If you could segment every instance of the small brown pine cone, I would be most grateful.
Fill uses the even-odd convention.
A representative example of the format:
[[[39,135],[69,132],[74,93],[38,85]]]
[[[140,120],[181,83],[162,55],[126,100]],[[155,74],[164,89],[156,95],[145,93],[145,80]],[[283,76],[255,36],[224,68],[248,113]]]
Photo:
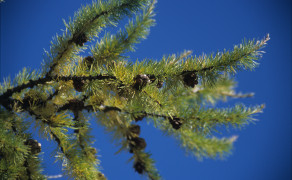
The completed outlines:
[[[73,40],[76,45],[83,46],[85,42],[86,43],[88,40],[88,38],[87,38],[85,33],[82,33],[80,34],[76,37],[73,36]]]
[[[128,129],[130,132],[139,136],[140,134],[140,126],[138,125],[131,125]]]
[[[84,80],[82,80],[78,78],[76,79],[74,79],[73,82],[74,89],[79,92],[82,92],[83,90],[84,85],[84,83],[85,85]]]
[[[142,161],[137,161],[136,163],[135,161],[134,167],[135,171],[139,173],[139,174],[143,174],[144,170],[145,172],[146,166],[145,168],[145,163],[141,162]]]
[[[75,129],[74,132],[74,133],[78,134],[79,133],[79,129]]]
[[[183,80],[185,85],[193,88],[198,84],[198,78],[195,72],[191,71],[184,71],[182,72],[183,76]]]
[[[87,67],[89,69],[93,63],[94,62],[94,58],[92,56],[88,56],[84,58],[83,62]]]
[[[77,111],[81,111],[84,107],[84,102],[81,100],[75,99],[71,99],[70,101],[69,99],[70,110],[75,111],[73,112]]]
[[[145,140],[143,138],[137,137],[135,137],[131,139],[130,142],[129,147],[130,145],[130,152],[131,150],[133,151],[134,149],[138,150],[142,150],[146,148],[146,144],[147,145]]]
[[[137,75],[134,79],[134,83],[133,88],[137,90],[141,90],[143,88],[149,83],[150,83],[150,80],[148,76],[144,74],[140,75]]]
[[[178,129],[181,127],[182,123],[181,119],[176,117],[171,117],[173,118],[169,117],[169,119],[168,117],[169,121],[173,128],[177,130]]]
[[[37,154],[41,152],[41,144],[37,142],[39,141],[32,139],[27,139],[24,144],[28,146],[30,146],[31,152],[32,155]]]

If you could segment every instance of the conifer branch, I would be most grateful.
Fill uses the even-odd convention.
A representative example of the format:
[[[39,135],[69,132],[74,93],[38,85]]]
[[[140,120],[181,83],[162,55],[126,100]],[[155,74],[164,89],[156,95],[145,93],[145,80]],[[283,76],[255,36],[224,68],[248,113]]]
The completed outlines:
[[[1,95],[0,96],[0,104],[2,104],[13,94],[21,91],[28,88],[32,88],[35,86],[39,85],[43,85],[49,82],[54,80],[57,81],[67,81],[71,80],[75,81],[90,80],[88,81],[96,80],[100,80],[111,79],[115,80],[117,78],[113,76],[103,75],[97,75],[95,76],[59,76],[49,77],[49,76],[35,80],[29,80],[29,82],[28,83],[19,85],[11,89],[9,89]]]
[[[220,93],[224,96],[228,96],[234,98],[242,98],[253,97],[254,95],[254,93],[245,93],[247,94],[237,93],[237,94],[233,92],[222,92]]]
[[[33,142],[29,134],[24,131],[26,131],[25,126],[23,126],[24,122],[19,121],[21,120],[17,115],[7,111],[1,108],[0,111],[0,129],[2,129],[0,132],[0,177],[5,179],[14,178],[26,178],[30,179],[39,178],[43,178],[39,165],[40,165],[39,160],[36,154],[40,152],[39,145],[35,139]],[[14,171],[13,171],[9,168],[14,168]],[[27,143],[32,142],[34,143]]]
[[[70,162],[73,163],[73,168],[80,165],[81,167],[81,164],[74,164],[74,158],[76,158],[77,157],[72,156],[67,146],[68,143],[65,140],[62,136],[59,136],[57,132],[59,132],[62,127],[68,127],[68,125],[59,123],[57,124],[48,120],[43,120],[43,118],[32,110],[29,105],[26,104],[29,102],[21,102],[17,100],[13,100],[12,102],[15,103],[21,108],[25,111],[27,111],[30,115],[34,116],[37,120],[42,120],[40,121],[48,126],[50,130],[47,132],[51,135],[52,139],[56,141],[61,151]],[[92,148],[87,145],[86,141],[88,141],[83,135],[79,134],[79,138],[80,145],[84,158],[86,158],[90,166],[95,166],[96,156],[95,157],[96,149]],[[92,168],[92,167],[85,171],[88,173],[91,171],[97,175],[93,175],[89,176],[100,177],[98,178],[103,180],[104,176],[98,172],[96,173]],[[76,103],[72,100],[72,105],[68,109],[72,110],[72,106],[73,106],[73,110],[75,110]],[[83,162],[83,166],[84,164],[86,162]],[[56,130],[59,128],[60,130]],[[77,124],[79,123],[74,123]]]
[[[152,99],[153,99],[153,101],[159,105],[161,108],[162,106],[162,104],[157,100],[155,98],[154,100],[152,96],[147,93],[147,92],[143,90],[143,94],[144,92],[145,94],[146,95]]]
[[[49,132],[52,138],[53,139],[57,142],[58,146],[60,149],[62,154],[59,155],[59,158],[64,161],[67,165],[66,164],[65,169],[70,176],[75,177],[79,179],[88,179],[92,178],[93,179],[104,180],[105,178],[96,168],[96,163],[95,159],[87,159],[89,158],[84,159],[84,158],[79,161],[77,160],[79,157],[82,158],[82,154],[73,146],[72,148],[72,144],[69,141],[67,136],[63,133],[61,128],[50,128],[50,132]]]
[[[53,59],[48,71],[44,77],[51,76],[57,65],[60,64],[60,60],[69,55],[73,55],[74,50],[75,48],[75,52],[79,47],[73,45],[83,46],[83,44],[89,40],[90,36],[94,35],[96,36],[100,29],[108,24],[116,22],[121,19],[122,19],[123,15],[129,15],[133,11],[135,11],[141,7],[148,0],[123,0],[122,2],[110,1],[104,4],[100,1],[93,4],[91,7],[87,6],[82,9],[76,14],[73,22],[65,23],[65,25],[70,31],[71,35],[71,39],[68,39],[67,31],[62,37],[57,36],[56,40],[59,44],[53,45],[51,50]],[[85,14],[89,15],[91,16],[86,16]],[[85,15],[85,19],[83,15]]]
[[[123,121],[123,115],[119,114],[124,112],[119,108],[111,106],[105,106],[100,109],[104,115],[109,115],[111,118],[106,117],[102,115],[98,118],[99,122],[103,124],[107,129],[109,131],[114,132],[113,136],[117,139],[121,140],[122,147],[117,153],[123,150],[127,149],[131,153],[133,153],[133,157],[129,160],[134,160],[134,164],[133,169],[140,174],[147,174],[150,179],[156,180],[161,179],[157,170],[154,166],[154,161],[150,158],[150,154],[144,152],[145,146],[146,148],[146,143],[144,139],[140,137],[140,126],[134,124],[130,125],[127,121]],[[110,122],[111,126],[108,125]]]
[[[227,101],[227,97],[236,98],[243,98],[252,97],[255,95],[252,93],[248,93],[244,94],[240,93],[236,93],[234,89],[235,89],[236,85],[235,81],[231,78],[227,76],[224,75],[221,77],[216,81],[214,83],[212,86],[205,86],[199,85],[192,89],[193,94],[192,95],[196,102],[204,104],[206,103],[210,103],[214,105],[215,105],[216,101],[219,100]]]
[[[136,15],[136,24],[132,21],[125,27],[127,31],[121,31],[117,35],[113,36],[114,35],[107,34],[96,44],[95,48],[92,48],[91,52],[95,60],[99,64],[113,64],[112,60],[116,60],[120,58],[120,54],[129,51],[134,51],[133,44],[139,43],[139,39],[145,39],[149,31],[150,26],[153,26],[154,22],[152,18],[154,15],[153,11],[155,2],[154,0],[148,7],[143,9],[144,11],[142,15]]]
[[[228,70],[228,66],[232,72],[236,70],[234,69],[238,69],[242,66],[245,66],[247,68],[252,68],[255,66],[255,62],[250,58],[257,58],[259,52],[255,51],[263,47],[269,39],[269,35],[263,40],[257,42],[254,46],[253,42],[250,42],[240,48],[235,47],[234,52],[230,54],[229,53],[221,54],[215,56],[213,61],[207,60],[209,59],[201,60],[197,65],[193,64],[196,69],[191,71],[191,70],[181,72],[179,75],[182,75],[192,73],[197,73],[201,76],[205,83],[211,80],[211,83],[214,83],[214,80],[220,71]],[[14,92],[19,92],[23,89],[27,88],[31,88],[38,84],[43,84],[54,79],[64,80],[76,80],[80,77],[80,80],[107,79],[117,79],[113,76],[106,76],[98,75],[96,76],[78,77],[74,76],[62,77],[58,77],[56,76],[53,78],[49,76],[45,76],[44,78],[40,78],[36,80],[30,80],[28,83],[17,86],[12,89],[8,89],[7,91],[0,96],[0,103],[2,104],[5,97],[10,97]],[[210,65],[204,65],[202,69],[197,69],[199,63],[201,68],[203,63]],[[238,58],[233,59],[234,55]],[[188,67],[187,61],[185,63]]]
[[[58,95],[60,91],[59,90],[55,90],[55,92],[48,97],[47,100],[48,101],[52,100],[54,97]]]
[[[230,153],[231,148],[232,150],[233,144],[237,138],[237,136],[233,136],[229,138],[222,138],[220,139],[215,137],[209,138],[205,136],[203,136],[197,133],[186,130],[186,131],[180,133],[180,135],[176,134],[175,137],[181,142],[181,146],[185,148],[187,152],[188,152],[194,155],[198,158],[201,159],[205,157],[209,157],[214,158],[218,157],[223,158]]]
[[[238,70],[243,69],[248,69],[253,70],[257,65],[256,59],[257,61],[263,52],[258,50],[264,47],[269,39],[270,39],[268,34],[263,40],[255,42],[256,41],[248,41],[238,46],[236,46],[232,52],[227,51],[222,53],[218,53],[214,56],[212,55],[208,56],[194,57],[187,58],[183,63],[179,64],[177,60],[173,60],[173,57],[171,56],[166,59],[164,57],[160,62],[146,61],[138,62],[138,61],[134,64],[130,64],[126,65],[126,69],[131,71],[135,70],[137,73],[137,71],[141,74],[148,74],[149,76],[160,77],[164,77],[164,79],[175,77],[180,77],[189,74],[194,74],[202,79],[202,84],[207,85],[212,85],[216,79],[224,72],[230,73],[234,73]],[[125,68],[114,68],[115,74],[120,74],[119,70],[125,71]],[[139,69],[143,67],[143,70],[139,70]]]
[[[199,158],[206,157],[223,157],[230,152],[236,137],[218,139],[212,136],[214,132],[219,132],[218,127],[230,127],[239,128],[249,123],[254,122],[253,115],[261,112],[264,106],[248,107],[237,105],[232,108],[205,108],[206,103],[214,104],[219,99],[225,100],[229,97],[238,98],[249,97],[253,94],[238,94],[234,92],[235,82],[230,78],[238,70],[247,69],[252,70],[258,65],[257,61],[263,53],[260,49],[264,47],[270,36],[260,41],[246,41],[232,50],[220,53],[196,57],[191,55],[192,51],[186,51],[178,55],[163,57],[160,61],[146,60],[141,62],[131,63],[126,62],[122,54],[134,50],[134,44],[138,43],[148,35],[150,27],[155,24],[153,8],[157,0],[112,0],[104,1],[100,0],[81,8],[68,23],[64,22],[67,29],[61,35],[57,35],[45,59],[42,74],[35,71],[29,72],[25,67],[12,82],[8,78],[0,87],[0,130],[0,145],[0,176],[6,179],[10,178],[43,179],[41,174],[37,155],[41,150],[36,140],[32,139],[26,131],[28,126],[26,122],[27,117],[31,116],[43,135],[57,143],[58,157],[63,162],[65,173],[74,179],[105,179],[104,175],[99,172],[98,167],[99,163],[96,157],[96,149],[91,146],[90,126],[89,120],[84,117],[86,112],[96,115],[98,123],[105,127],[106,131],[111,132],[114,140],[121,144],[120,151],[125,150],[132,153],[133,167],[137,173],[145,175],[152,180],[159,180],[160,176],[149,153],[145,152],[146,142],[144,138],[140,137],[140,126],[134,123],[147,118],[152,119],[154,126],[175,137],[181,142],[181,146]],[[135,12],[136,18],[127,24],[124,31],[120,30],[116,35],[106,34],[91,50],[92,55],[83,59],[79,53],[86,48],[83,44],[98,36],[102,29],[109,25],[114,25],[125,16],[132,16]],[[143,13],[136,15],[141,9]],[[68,130],[74,130],[70,135]]]

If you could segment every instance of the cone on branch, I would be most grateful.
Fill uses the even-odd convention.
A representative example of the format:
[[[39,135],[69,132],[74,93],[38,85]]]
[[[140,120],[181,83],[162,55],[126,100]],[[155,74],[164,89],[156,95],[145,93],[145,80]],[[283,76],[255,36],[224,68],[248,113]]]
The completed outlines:
[[[146,169],[145,163],[139,160],[135,162],[133,168],[134,166],[135,171],[139,173],[139,174],[143,174]]]
[[[84,106],[84,102],[82,100],[76,99],[72,99],[68,101],[69,103],[69,109],[73,111],[74,112],[83,110]]]
[[[37,140],[31,139],[27,139],[24,144],[30,147],[31,153],[33,155],[37,154],[41,152],[41,142],[40,144]]]
[[[83,46],[85,42],[86,43],[88,40],[88,39],[85,33],[83,33],[79,34],[77,37],[75,36],[74,35],[72,40],[76,45],[80,46]]]
[[[128,129],[130,133],[132,133],[138,136],[140,135],[140,126],[138,125],[131,125]]]
[[[182,72],[183,80],[184,84],[187,86],[194,88],[196,84],[197,85],[198,83],[198,78],[195,72],[193,71],[184,71]]]
[[[73,80],[73,85],[75,90],[79,92],[83,92],[84,88],[83,90],[85,82],[85,81],[79,78],[77,78]]]
[[[133,153],[135,149],[136,150],[141,150],[145,149],[147,145],[145,139],[138,137],[133,137],[130,139],[129,140],[130,153]]]
[[[92,56],[88,56],[83,59],[83,64],[87,66],[87,67],[89,70],[94,61],[94,58]]]
[[[0,84],[0,113],[1,127],[4,131],[0,146],[13,148],[0,148],[0,167],[2,162],[11,162],[16,165],[4,167],[8,170],[0,172],[0,176],[21,178],[24,171],[28,176],[32,171],[33,178],[37,179],[34,173],[41,177],[41,168],[37,163],[42,161],[34,156],[36,166],[27,166],[27,170],[23,168],[23,160],[31,155],[41,152],[41,144],[33,139],[21,139],[29,136],[28,130],[39,129],[40,135],[53,140],[57,143],[57,150],[54,155],[60,160],[66,160],[62,164],[68,175],[75,179],[103,179],[104,177],[97,168],[99,166],[95,148],[91,148],[93,141],[90,131],[91,127],[91,117],[96,117],[99,125],[103,126],[106,132],[111,134],[115,142],[121,143],[121,150],[127,149],[132,153],[134,161],[133,166],[137,173],[147,175],[150,180],[160,180],[160,175],[156,169],[150,153],[144,151],[147,145],[145,139],[140,137],[140,125],[128,125],[150,117],[149,122],[166,134],[175,136],[183,147],[200,158],[209,157],[221,157],[231,150],[234,139],[209,138],[213,132],[218,132],[216,127],[231,124],[235,127],[240,127],[254,119],[252,115],[260,112],[264,107],[251,107],[237,106],[233,108],[220,109],[208,107],[204,108],[205,104],[226,98],[226,92],[233,91],[234,79],[230,75],[234,75],[235,70],[254,68],[262,54],[261,50],[269,39],[269,36],[260,41],[247,41],[230,51],[203,56],[191,56],[189,51],[179,56],[165,56],[160,60],[145,59],[145,61],[128,62],[128,54],[135,49],[135,44],[146,38],[150,27],[155,24],[153,11],[156,1],[140,0],[102,0],[93,2],[92,6],[86,5],[64,24],[66,29],[61,35],[57,35],[44,59],[44,64],[41,71],[28,71],[24,69],[12,82],[9,78]],[[203,92],[198,96],[194,92],[194,87],[199,83],[198,76],[202,82]],[[95,37],[95,45],[91,46],[89,55],[84,55],[89,51],[82,45]],[[112,30],[113,25],[121,26],[117,22],[122,19],[125,27],[118,31]],[[128,15],[136,17],[126,25],[123,18]],[[27,114],[32,117],[32,123],[26,123]],[[86,118],[87,113],[82,110],[94,115]],[[199,122],[200,118],[204,119],[204,123]],[[226,79],[221,78],[226,73]],[[67,85],[69,88],[60,88]],[[100,33],[106,31],[110,33]]]
[[[146,74],[142,74],[138,75],[134,77],[134,81],[133,88],[139,91],[140,90],[146,86],[147,84],[151,82],[149,78]]]
[[[181,119],[176,117],[169,117],[169,119],[168,117],[169,121],[173,128],[177,130],[181,127],[182,123]]]

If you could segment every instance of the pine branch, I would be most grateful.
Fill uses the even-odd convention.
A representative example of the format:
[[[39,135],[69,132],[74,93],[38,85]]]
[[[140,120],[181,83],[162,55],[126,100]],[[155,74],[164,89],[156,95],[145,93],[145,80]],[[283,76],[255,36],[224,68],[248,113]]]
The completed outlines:
[[[214,106],[217,100],[221,100],[226,101],[228,97],[235,98],[243,98],[252,97],[255,95],[252,93],[248,93],[244,94],[240,93],[236,93],[234,89],[235,89],[236,85],[235,80],[230,77],[224,75],[221,77],[210,86],[206,86],[198,85],[193,89],[192,90],[193,93],[191,95],[194,100],[198,104],[205,104],[210,103]]]
[[[198,110],[194,109],[189,109],[187,113],[184,113],[185,118],[184,124],[189,128],[197,132],[200,132],[206,135],[209,135],[213,133],[211,132],[217,132],[216,128],[221,126],[227,128],[231,126],[234,128],[239,128],[244,126],[254,121],[253,115],[261,112],[264,107],[264,105],[247,108],[245,106],[241,105],[237,105],[233,108],[218,109],[212,108],[206,109],[202,108]]]
[[[8,112],[1,108],[0,111],[0,127],[2,130],[0,133],[0,177],[5,179],[21,177],[21,178],[34,179],[41,178],[45,177],[41,173],[41,171],[39,159],[36,155],[40,152],[40,144],[35,140],[31,139],[31,135],[25,132],[26,131],[26,127],[19,117],[15,114]]]
[[[240,98],[253,97],[254,95],[254,93],[245,93],[247,94],[237,93],[237,94],[233,92],[222,92],[221,94],[224,96],[228,96],[234,98]]]
[[[194,132],[189,131],[185,130],[187,131],[181,132],[178,136],[178,134],[175,135],[177,139],[181,142],[181,146],[183,147],[189,152],[194,155],[198,158],[201,159],[204,157],[209,157],[214,158],[218,157],[223,158],[230,153],[231,148],[232,150],[233,144],[237,138],[238,137],[234,136],[229,138],[224,138],[220,139],[215,137],[209,138],[206,137]]]
[[[51,48],[51,55],[47,53],[50,58],[51,56],[51,62],[49,66],[49,70],[44,77],[51,76],[54,71],[56,66],[62,62],[62,59],[65,59],[66,56],[73,55],[74,51],[78,51],[83,44],[89,40],[92,35],[96,36],[103,26],[104,27],[108,24],[112,24],[116,22],[124,17],[124,15],[129,15],[132,11],[136,11],[148,0],[123,0],[122,2],[116,1],[108,1],[107,3],[100,1],[92,4],[92,6],[86,6],[79,11],[79,12],[75,14],[74,20],[68,23],[69,24],[65,23],[66,28],[70,30],[71,36],[68,35],[67,31],[61,36],[56,35],[56,44],[52,43],[53,45]]]
[[[266,45],[267,41],[270,40],[269,34],[267,34],[267,35],[263,40],[259,41],[257,41],[254,45],[254,41],[251,41],[245,42],[239,46],[235,46],[234,51],[231,53],[227,52],[221,53],[217,53],[215,57],[210,56],[209,58],[213,59],[213,61],[211,61],[207,59],[205,60],[206,64],[207,65],[203,65],[201,69],[196,69],[195,72],[205,71],[209,71],[215,69],[218,71],[228,70],[234,73],[236,69],[241,69],[239,68],[244,67],[246,69],[252,69],[257,65],[254,61],[261,57],[261,52],[257,50],[263,48],[265,44]]]
[[[54,139],[57,143],[61,151],[61,154],[59,154],[59,159],[66,162],[64,162],[64,167],[66,171],[66,172],[69,176],[74,177],[78,179],[85,179],[83,178],[89,179],[91,179],[89,178],[103,180],[105,179],[104,175],[99,172],[96,167],[97,163],[95,159],[84,158],[83,153],[79,151],[78,150],[74,145],[76,143],[73,143],[69,141],[69,137],[63,132],[61,132],[65,130],[62,128],[50,128],[49,134],[50,133],[52,139]]]
[[[255,58],[256,60],[258,54],[257,50],[266,44],[269,39],[268,35],[263,41],[258,41],[254,46],[252,41],[250,42],[240,48],[235,47],[234,53],[229,54],[229,53],[221,55],[216,56],[213,61],[207,59],[199,61],[199,65],[204,68],[188,71],[183,71],[178,75],[184,75],[192,72],[197,73],[202,76],[203,84],[209,81],[212,85],[215,79],[220,71],[228,70],[229,67],[232,72],[244,65],[247,68],[252,68],[255,62],[250,58]],[[19,92],[23,89],[27,88],[31,88],[38,84],[43,84],[49,81],[53,80],[52,77],[47,76],[36,80],[30,80],[27,84],[23,84],[12,89],[9,89],[4,93],[0,96],[0,103],[3,103],[4,97],[9,97],[15,92]],[[98,79],[117,79],[113,76],[106,76],[98,75],[94,77],[90,76],[86,77],[80,77],[80,80],[84,80],[89,79],[87,80]],[[68,80],[76,80],[79,78],[74,76],[72,77],[54,77],[54,79]],[[234,56],[239,56],[236,54],[242,54],[235,59],[231,58]],[[201,65],[205,63],[210,65]],[[248,53],[244,52],[248,50]],[[195,67],[198,66],[193,64]],[[187,61],[185,63],[187,66]],[[216,66],[216,70],[214,69]],[[240,51],[243,50],[243,52]],[[112,73],[115,74],[117,73]]]
[[[29,82],[28,83],[19,85],[11,89],[9,89],[4,93],[0,96],[0,104],[7,103],[7,99],[13,94],[21,91],[28,88],[32,88],[35,86],[39,85],[43,85],[51,81],[67,81],[71,80],[75,81],[90,80],[88,81],[97,80],[111,79],[115,80],[117,78],[113,76],[103,75],[97,75],[95,76],[66,76],[68,77],[63,76],[59,76],[49,77],[49,76],[35,80],[29,80]]]
[[[195,108],[193,111],[188,111],[189,115],[184,118],[183,117],[160,115],[162,114],[149,113],[145,111],[131,112],[117,107],[109,106],[100,106],[103,112],[115,111],[122,112],[128,114],[134,115],[138,113],[145,115],[143,116],[160,117],[169,120],[173,127],[179,128],[182,122],[186,121],[187,119],[191,119],[195,120],[196,122],[190,124],[190,126],[198,130],[205,126],[211,128],[217,124],[221,124],[228,125],[230,122],[234,126],[239,125],[239,126],[243,123],[242,119],[247,119],[249,115],[253,114],[255,112],[260,112],[261,108],[250,109],[246,110],[237,105],[234,110],[218,110],[220,111],[210,109],[206,111],[202,109],[198,112]],[[84,104],[83,100],[73,100],[65,104],[61,107],[56,110],[56,112],[60,112],[66,110],[70,110],[73,112],[85,110],[90,111],[94,109],[92,106]],[[17,104],[23,109],[27,111],[32,115],[34,115],[38,119],[42,119],[42,118],[29,109],[28,102],[19,102],[18,100],[14,100],[10,106],[13,107],[13,104]],[[213,114],[215,116],[211,117],[207,116],[205,116],[209,114]],[[204,131],[209,132],[208,129],[203,128]],[[246,112],[246,115],[242,114],[242,112]],[[46,123],[50,123],[50,121],[46,121]],[[216,117],[216,121],[215,119],[212,117]],[[59,127],[62,124],[58,124]],[[208,123],[208,126],[205,124]],[[200,120],[199,122],[196,121]]]
[[[226,138],[220,138],[212,137],[213,133],[219,132],[218,127],[230,127],[239,128],[249,123],[254,122],[253,115],[261,112],[264,106],[248,107],[238,105],[232,108],[205,108],[206,103],[214,104],[218,100],[224,100],[228,97],[239,98],[250,97],[252,94],[238,94],[234,92],[235,83],[231,77],[239,70],[247,69],[252,70],[258,65],[257,61],[263,53],[260,49],[264,47],[269,39],[269,35],[261,41],[245,41],[231,51],[225,50],[221,53],[198,56],[191,56],[192,51],[186,51],[178,55],[165,56],[160,61],[148,60],[132,63],[127,63],[123,54],[134,50],[134,45],[138,43],[148,35],[150,27],[155,24],[153,8],[157,0],[112,0],[104,1],[100,0],[81,8],[68,23],[64,22],[66,28],[62,35],[56,35],[45,60],[42,73],[24,68],[12,82],[8,77],[0,87],[0,130],[0,164],[0,174],[6,179],[10,178],[43,179],[41,174],[37,155],[40,151],[37,141],[30,138],[30,134],[26,133],[28,125],[27,117],[31,116],[35,125],[44,136],[57,142],[58,157],[62,162],[66,174],[75,179],[105,179],[104,175],[99,172],[98,167],[99,163],[96,157],[96,149],[91,146],[90,125],[89,120],[84,117],[86,112],[96,115],[98,123],[105,127],[106,131],[110,132],[114,140],[121,145],[120,151],[125,150],[132,153],[133,167],[137,173],[145,175],[152,180],[161,179],[150,153],[145,152],[146,142],[144,138],[140,137],[140,126],[134,123],[146,118],[151,119],[155,127],[176,138],[181,142],[181,146],[199,158],[206,157],[223,157],[230,152],[236,137]],[[106,26],[114,25],[124,17],[136,14],[136,19],[131,21],[115,35],[107,34],[91,50],[92,56],[83,57],[79,53],[87,48],[83,44],[96,38]],[[140,10],[144,12],[137,15]],[[70,130],[74,132],[69,134]]]
[[[146,74],[149,76],[159,77],[163,77],[163,79],[175,78],[183,76],[193,74],[201,79],[203,86],[212,85],[217,78],[221,76],[221,74],[225,72],[230,73],[234,73],[238,70],[243,69],[249,69],[251,70],[255,68],[257,64],[256,60],[258,60],[261,56],[262,51],[257,51],[264,47],[269,39],[269,34],[267,37],[260,41],[255,42],[253,41],[244,42],[242,45],[236,46],[232,52],[227,51],[222,53],[218,53],[213,58],[213,55],[207,56],[198,57],[193,57],[186,59],[183,63],[179,64],[177,62],[172,56],[165,58],[158,62],[147,60],[140,62],[137,61],[135,64],[127,64],[124,68],[124,64],[119,64],[113,69],[108,69],[109,74],[133,74],[132,77],[134,77],[135,73],[139,72],[139,74]],[[120,80],[126,83],[130,83],[129,78],[121,76]]]
[[[96,45],[94,49],[93,47],[91,51],[95,60],[99,65],[106,64],[113,64],[112,60],[115,61],[121,57],[120,54],[125,53],[129,51],[134,51],[133,44],[139,43],[139,39],[145,39],[149,31],[150,26],[153,26],[154,22],[152,18],[154,15],[153,11],[155,2],[154,0],[147,8],[143,8],[143,15],[136,15],[136,24],[132,21],[125,27],[126,31],[121,31],[115,35],[106,34]]]
[[[75,151],[71,152],[68,148],[71,143],[67,142],[66,137],[64,133],[61,133],[61,129],[62,131],[63,127],[66,127],[69,122],[66,124],[62,124],[62,121],[58,120],[56,125],[54,121],[51,121],[47,119],[43,119],[43,117],[35,113],[28,104],[27,106],[27,102],[21,102],[17,100],[12,101],[12,102],[17,104],[21,109],[28,112],[28,113],[36,118],[36,120],[41,120],[41,122],[45,124],[49,127],[50,131],[48,131],[48,132],[52,138],[53,139],[57,142],[58,146],[67,159],[72,163],[73,169],[70,170],[69,169],[69,173],[71,173],[71,171],[75,171],[74,169],[77,168],[76,170],[80,170],[80,166],[84,166],[86,162],[87,164],[88,162],[88,170],[86,170],[86,174],[89,175],[88,177],[94,176],[95,178],[98,177],[98,179],[103,179],[104,177],[101,173],[97,172],[96,173],[95,167],[91,167],[96,165],[96,160],[94,155],[97,151],[95,149],[88,146],[87,144],[88,138],[83,135],[84,131],[81,135],[79,132],[79,140],[82,139],[82,142],[79,143],[80,147],[82,147],[81,152],[82,156],[85,161],[80,164],[73,162],[76,161],[76,155],[72,156]],[[73,105],[73,111],[76,105],[76,104],[73,100],[71,103],[71,109],[69,108],[71,111]],[[80,175],[77,171],[78,177],[83,177],[82,172]],[[61,135],[62,136],[58,135],[58,131]],[[29,166],[28,162],[27,164],[26,162],[27,166]],[[28,171],[28,175],[30,174]],[[91,174],[91,172],[93,173],[95,174]]]
[[[133,156],[130,160],[134,159],[134,164],[133,169],[140,174],[147,174],[148,178],[155,180],[161,179],[157,170],[154,166],[154,161],[150,158],[150,154],[143,152],[146,146],[146,142],[143,138],[139,137],[140,133],[140,126],[132,124],[131,126],[129,122],[125,121],[125,117],[120,113],[127,112],[122,110],[119,108],[110,106],[106,106],[99,110],[103,112],[103,113],[98,114],[98,122],[105,126],[108,132],[112,132],[115,139],[121,141],[120,144],[122,145],[120,149],[117,153],[123,150],[126,150],[133,154]]]

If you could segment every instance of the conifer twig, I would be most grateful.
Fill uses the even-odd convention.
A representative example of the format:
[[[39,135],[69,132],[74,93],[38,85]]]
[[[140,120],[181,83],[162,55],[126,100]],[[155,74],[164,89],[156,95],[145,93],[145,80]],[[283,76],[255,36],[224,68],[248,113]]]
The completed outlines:
[[[65,48],[63,48],[63,51],[57,53],[57,56],[53,61],[48,71],[45,76],[46,77],[52,76],[52,73],[57,65],[58,65],[59,61],[63,56],[69,49],[70,47],[80,39],[80,36],[85,36],[85,42],[89,40],[88,39],[84,33],[86,33],[86,29],[92,24],[100,18],[100,17],[110,15],[114,16],[116,19],[120,19],[122,17],[120,13],[124,11],[124,14],[129,13],[126,11],[130,11],[134,9],[135,9],[135,7],[139,6],[139,4],[145,0],[137,0],[131,1],[133,0],[129,1],[125,1],[112,8],[102,10],[102,11],[94,16],[94,17],[84,24],[83,25],[81,29],[77,29],[77,31],[73,32],[72,37],[70,40],[67,40],[67,43]]]
[[[19,92],[24,89],[28,88],[32,88],[37,85],[41,85],[51,81],[53,80],[58,81],[67,81],[71,80],[75,81],[88,80],[98,80],[111,79],[115,80],[116,78],[115,76],[103,75],[96,75],[94,76],[59,76],[49,77],[49,76],[35,80],[29,80],[29,82],[28,83],[19,85],[11,89],[9,89],[4,93],[1,95],[0,96],[0,104],[4,105],[3,104],[3,100],[4,101],[15,93]]]

